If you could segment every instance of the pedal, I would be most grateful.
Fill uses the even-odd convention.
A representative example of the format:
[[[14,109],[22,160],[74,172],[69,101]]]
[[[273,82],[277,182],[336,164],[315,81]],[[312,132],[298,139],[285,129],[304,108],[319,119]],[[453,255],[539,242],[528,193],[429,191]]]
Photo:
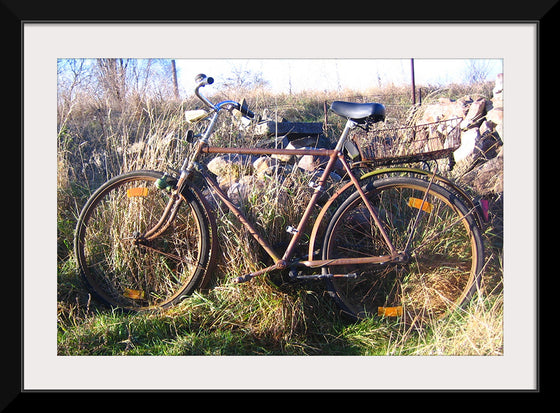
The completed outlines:
[[[298,231],[295,227],[291,226],[287,226],[286,228],[286,232],[287,232],[293,235],[294,234],[298,232]]]
[[[291,269],[288,274],[290,279],[293,280],[297,279],[300,275],[301,277],[301,271],[296,271],[295,269]]]
[[[258,271],[240,276],[233,279],[234,284],[235,283],[241,283],[249,281],[253,278],[259,275],[275,270],[279,268],[285,268],[280,266],[283,265],[283,261],[279,262],[266,268],[264,268]]]
[[[322,191],[323,191],[323,189],[322,185],[319,184],[312,181],[310,181],[308,185],[309,185],[309,187],[315,190]]]
[[[247,282],[251,280],[254,276],[253,274],[246,274],[241,276],[240,276],[233,279],[233,283],[237,283],[235,284]]]

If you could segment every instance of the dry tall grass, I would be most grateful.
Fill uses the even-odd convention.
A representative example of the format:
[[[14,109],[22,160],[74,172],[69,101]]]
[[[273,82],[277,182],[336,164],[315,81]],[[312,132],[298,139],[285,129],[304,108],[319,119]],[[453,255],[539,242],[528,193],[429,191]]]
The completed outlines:
[[[114,333],[114,344],[109,343],[109,322],[94,310],[86,292],[74,281],[75,269],[71,252],[72,232],[79,211],[92,191],[109,178],[127,171],[139,169],[172,170],[180,165],[190,145],[183,140],[188,126],[184,121],[184,110],[197,108],[200,104],[191,97],[183,101],[135,95],[119,106],[93,97],[87,93],[74,93],[71,100],[59,105],[58,120],[58,183],[59,307],[59,354],[141,354],[140,337],[161,335],[161,354],[284,354],[364,354],[415,354],[502,355],[502,315],[501,295],[486,290],[467,312],[423,331],[410,331],[385,325],[372,325],[367,322],[357,325],[347,324],[334,315],[334,308],[316,285],[294,288],[272,283],[263,278],[240,286],[232,286],[228,279],[260,268],[263,257],[248,234],[242,230],[230,213],[218,207],[216,211],[223,258],[214,288],[206,295],[197,295],[165,313],[147,316],[141,327],[135,324],[139,318],[128,319],[128,329]],[[324,103],[334,100],[370,100],[385,103],[393,116],[399,116],[407,110],[408,90],[393,88],[359,93],[352,91],[336,94],[267,95],[260,90],[245,94],[254,112],[261,113],[266,109],[276,118],[297,121],[329,121],[326,130],[330,137],[340,132],[341,124],[331,113],[325,118]],[[249,195],[245,206],[250,218],[266,234],[279,234],[270,238],[271,245],[285,242],[285,223],[294,221],[300,212],[297,205],[284,202],[283,193],[298,186],[289,187],[289,181],[299,179],[295,173],[281,187],[273,183],[256,194]],[[253,136],[244,136],[234,124],[222,123],[215,134],[215,142],[230,146],[255,143]],[[230,333],[239,343],[238,348],[230,341],[219,351],[216,341],[203,344],[193,335],[197,330],[199,335],[219,331],[223,337]],[[501,268],[495,261],[490,264],[492,284],[500,277]],[[240,100],[240,91],[230,91],[224,98]],[[293,199],[302,200],[306,194],[293,194]],[[118,340],[136,344],[122,347]],[[381,334],[384,338],[381,345],[377,342]],[[126,322],[120,319],[115,324]]]

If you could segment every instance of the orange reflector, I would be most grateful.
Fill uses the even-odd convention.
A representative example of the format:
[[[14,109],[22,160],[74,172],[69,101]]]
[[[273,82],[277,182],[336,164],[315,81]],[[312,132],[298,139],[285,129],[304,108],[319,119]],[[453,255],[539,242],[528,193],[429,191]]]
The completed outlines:
[[[378,307],[378,314],[379,316],[392,317],[402,316],[403,312],[403,308],[402,306],[398,306],[396,307]]]
[[[421,199],[415,198],[409,198],[408,204],[411,208],[412,207],[419,209],[422,208],[422,210],[428,213],[430,213],[432,209],[432,204],[426,201],[423,202]]]
[[[140,290],[136,290],[125,288],[124,291],[123,295],[124,297],[137,300],[145,298],[144,297],[144,291]]]
[[[148,192],[148,188],[146,187],[137,187],[135,188],[129,188],[127,191],[127,197],[143,197],[147,196]]]

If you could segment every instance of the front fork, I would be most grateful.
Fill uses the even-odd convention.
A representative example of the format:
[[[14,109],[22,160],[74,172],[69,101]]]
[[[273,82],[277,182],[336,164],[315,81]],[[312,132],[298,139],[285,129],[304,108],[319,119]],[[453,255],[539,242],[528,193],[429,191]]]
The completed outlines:
[[[191,177],[196,164],[196,161],[203,149],[207,144],[209,136],[218,117],[218,111],[213,116],[211,123],[204,136],[196,142],[195,148],[192,154],[186,157],[181,168],[181,172],[178,181],[172,182],[176,179],[168,180],[169,176],[165,174],[155,182],[155,186],[170,193],[170,197],[165,209],[160,219],[153,228],[149,229],[145,234],[136,237],[137,241],[149,241],[158,237],[167,230],[175,218],[182,201],[181,193],[187,180]]]
[[[154,240],[167,230],[175,218],[181,204],[182,200],[178,186],[174,184],[174,178],[170,182],[168,174],[164,173],[163,176],[155,181],[154,186],[161,190],[169,193],[169,199],[165,208],[160,218],[157,223],[143,234],[137,233],[134,234],[134,244],[139,245]]]
[[[191,175],[195,166],[195,162],[202,150],[207,144],[207,137],[205,136],[197,141],[195,149],[191,156],[185,158],[181,170],[180,176],[175,184],[168,181],[168,175],[164,173],[164,175],[155,182],[155,186],[170,193],[170,197],[167,205],[160,219],[156,225],[140,237],[143,240],[149,241],[156,238],[166,231],[173,220],[174,220],[182,200],[181,193],[185,184]],[[217,116],[217,112],[214,118],[214,123]]]

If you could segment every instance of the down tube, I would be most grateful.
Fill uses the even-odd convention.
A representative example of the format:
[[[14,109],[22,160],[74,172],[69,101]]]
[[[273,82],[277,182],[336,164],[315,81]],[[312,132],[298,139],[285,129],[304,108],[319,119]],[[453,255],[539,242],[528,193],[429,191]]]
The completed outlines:
[[[231,201],[223,192],[213,178],[203,171],[202,174],[208,184],[212,189],[234,214],[239,221],[247,228],[249,232],[253,237],[256,240],[275,262],[278,262],[280,259],[278,255],[270,245],[263,239],[255,228],[247,221],[242,213]]]

